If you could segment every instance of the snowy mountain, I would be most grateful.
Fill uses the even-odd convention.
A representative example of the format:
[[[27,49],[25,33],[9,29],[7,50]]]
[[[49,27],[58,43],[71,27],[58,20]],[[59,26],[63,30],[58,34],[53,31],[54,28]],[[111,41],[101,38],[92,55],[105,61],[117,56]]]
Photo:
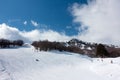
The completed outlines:
[[[39,51],[39,52],[34,49],[35,48],[29,45],[30,46],[24,47],[26,46],[19,48],[1,49],[0,50],[0,80],[120,80],[120,58],[92,58],[78,54],[76,54],[68,52],[51,51],[47,52],[43,51]]]

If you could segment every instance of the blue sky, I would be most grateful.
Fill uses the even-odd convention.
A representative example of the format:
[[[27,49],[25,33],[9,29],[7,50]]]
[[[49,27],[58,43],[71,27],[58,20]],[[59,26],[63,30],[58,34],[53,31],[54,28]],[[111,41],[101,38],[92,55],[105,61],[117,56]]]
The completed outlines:
[[[64,32],[68,35],[75,35],[79,32],[76,29],[76,27],[79,27],[74,23],[73,22],[73,18],[69,10],[69,6],[70,8],[75,2],[83,4],[86,3],[86,0],[11,0],[0,0],[0,23],[5,23],[11,26],[17,27],[18,29],[23,30],[29,31],[34,29],[51,29],[60,32]],[[36,22],[41,25],[43,26],[40,26],[36,27],[31,24],[31,20],[35,21]],[[22,24],[24,23],[22,22],[27,21],[27,25]],[[47,28],[46,27],[47,25]]]

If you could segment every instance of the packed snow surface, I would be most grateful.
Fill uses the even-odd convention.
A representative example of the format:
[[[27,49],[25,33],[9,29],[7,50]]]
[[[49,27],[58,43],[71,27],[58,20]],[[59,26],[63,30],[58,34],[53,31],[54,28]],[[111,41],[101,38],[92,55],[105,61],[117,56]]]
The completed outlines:
[[[42,51],[40,52],[36,51],[33,47],[29,46],[31,47],[26,47],[10,49],[0,49],[0,80],[120,80],[120,58],[108,58],[104,59],[98,58],[89,58],[89,57],[77,54],[66,52],[53,51],[47,52]]]

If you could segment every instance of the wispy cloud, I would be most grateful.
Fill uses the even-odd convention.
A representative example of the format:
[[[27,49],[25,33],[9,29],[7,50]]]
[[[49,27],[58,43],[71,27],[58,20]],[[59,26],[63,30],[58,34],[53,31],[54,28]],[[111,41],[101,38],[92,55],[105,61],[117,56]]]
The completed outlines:
[[[67,29],[71,29],[73,27],[71,26],[66,26]]]
[[[18,19],[12,19],[8,20],[9,25],[10,24],[14,22],[20,22],[22,20]]]
[[[24,21],[23,24],[26,25],[27,25],[27,21]]]
[[[74,17],[74,20],[73,21],[81,24],[82,26],[79,27],[80,33],[78,36],[78,38],[83,40],[95,42],[100,42],[109,43],[120,44],[120,36],[119,38],[120,30],[120,0],[91,0],[91,2],[89,2],[89,3],[85,5],[85,4],[83,5],[75,3],[72,8],[72,13]],[[82,34],[81,32],[82,30]]]
[[[42,28],[47,29],[48,27],[48,25],[44,24],[39,24],[39,27]]]
[[[31,20],[31,24],[36,27],[40,26],[39,25],[39,23],[35,22],[37,21]]]

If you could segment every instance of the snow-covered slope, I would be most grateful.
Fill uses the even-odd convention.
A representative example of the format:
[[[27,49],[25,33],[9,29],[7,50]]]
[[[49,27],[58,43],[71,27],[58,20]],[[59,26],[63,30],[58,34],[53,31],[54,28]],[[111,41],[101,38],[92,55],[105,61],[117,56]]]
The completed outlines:
[[[39,52],[35,51],[33,47],[21,47],[23,48],[11,49],[0,49],[0,80],[120,80],[120,58],[110,59],[105,59],[95,58],[93,59],[85,56],[67,52],[57,52],[59,51],[43,52],[44,51]]]

